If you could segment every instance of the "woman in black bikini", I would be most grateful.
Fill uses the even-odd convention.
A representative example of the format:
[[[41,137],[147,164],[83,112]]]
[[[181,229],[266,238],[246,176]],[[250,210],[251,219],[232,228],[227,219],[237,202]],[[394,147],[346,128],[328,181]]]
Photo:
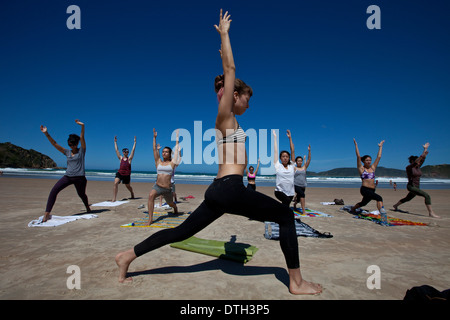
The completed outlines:
[[[227,11],[223,17],[221,9],[219,26],[215,26],[221,37],[222,45],[220,51],[223,65],[224,75],[216,78],[215,84],[220,102],[216,122],[217,139],[219,159],[219,170],[217,176],[205,193],[205,199],[202,203],[182,224],[175,228],[162,230],[152,235],[131,249],[120,253],[116,256],[116,262],[119,268],[119,282],[132,281],[126,277],[128,268],[131,262],[138,257],[162,246],[188,238],[203,229],[226,212],[245,216],[258,221],[274,221],[280,225],[280,245],[286,261],[290,280],[289,289],[292,294],[319,294],[322,290],[320,285],[308,282],[303,279],[300,270],[298,246],[293,214],[291,210],[274,199],[263,194],[246,188],[243,183],[243,173],[246,166],[245,133],[236,120],[235,115],[242,115],[249,106],[248,102],[252,94],[252,89],[242,81],[235,78],[235,68],[228,31],[230,27],[230,17]]]
[[[358,144],[354,138],[355,149],[357,158],[357,166],[360,176],[362,180],[362,185],[360,189],[360,192],[363,197],[361,201],[351,208],[351,212],[355,212],[356,209],[363,207],[368,204],[371,200],[375,200],[377,203],[377,207],[380,213],[382,218],[382,222],[387,223],[386,212],[383,205],[383,200],[381,196],[375,193],[375,170],[378,165],[381,158],[382,152],[382,147],[385,141],[383,140],[378,144],[379,148],[377,157],[372,165],[372,158],[368,155],[366,155],[361,158],[359,153]]]

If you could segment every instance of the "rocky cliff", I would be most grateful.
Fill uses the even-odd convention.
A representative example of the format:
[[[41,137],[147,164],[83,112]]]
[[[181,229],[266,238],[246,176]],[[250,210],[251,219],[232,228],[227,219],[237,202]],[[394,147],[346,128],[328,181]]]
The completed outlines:
[[[4,143],[0,143],[0,167],[21,168],[57,168],[57,164],[49,157],[39,152],[32,149],[28,150],[24,149],[9,142]]]

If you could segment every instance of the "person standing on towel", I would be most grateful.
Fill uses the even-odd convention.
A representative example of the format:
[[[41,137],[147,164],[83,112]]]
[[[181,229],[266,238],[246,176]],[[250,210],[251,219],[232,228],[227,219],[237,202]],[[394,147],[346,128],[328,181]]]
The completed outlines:
[[[215,82],[215,89],[219,102],[218,112],[215,123],[219,165],[217,176],[205,192],[205,199],[197,209],[193,211],[182,224],[174,228],[162,230],[153,234],[133,248],[117,254],[115,259],[119,269],[119,282],[132,281],[127,276],[127,271],[131,262],[144,254],[168,244],[189,238],[206,227],[225,213],[241,215],[257,221],[272,221],[280,224],[280,244],[288,268],[289,278],[289,291],[294,294],[316,294],[322,291],[321,286],[304,280],[300,272],[299,251],[293,215],[291,210],[274,199],[259,192],[247,189],[243,183],[243,173],[248,161],[245,147],[246,135],[244,131],[237,121],[236,116],[243,114],[249,106],[249,100],[252,95],[252,89],[241,80],[235,78],[235,66],[230,41],[229,32],[231,20],[227,11],[223,16],[221,9],[219,26],[215,25],[221,39],[221,47],[219,51],[221,56],[224,74],[216,77]]]
[[[120,162],[120,166],[118,171],[115,177],[113,191],[113,197],[112,202],[116,201],[118,190],[118,186],[122,181],[131,194],[131,199],[134,199],[134,195],[132,187],[130,186],[131,174],[131,163],[134,156],[136,144],[136,137],[134,137],[134,142],[131,154],[129,154],[129,149],[126,148],[122,149],[123,156],[121,156],[118,149],[117,140],[117,135],[114,138],[114,143],[116,154]]]
[[[291,155],[293,151],[293,144],[290,145],[291,149],[291,154],[287,151],[281,151],[279,157],[279,161],[277,156],[278,150],[276,135],[275,131],[273,131],[274,141],[274,164],[276,175],[276,185],[274,193],[276,198],[281,201],[281,203],[289,207],[290,204],[295,194],[294,181],[294,176],[296,168],[291,160]],[[291,131],[287,130],[287,134],[290,139],[290,132]]]
[[[248,172],[246,167],[245,170],[247,177],[248,182],[247,187],[248,188],[255,191],[256,189],[256,185],[255,181],[256,179],[256,175],[259,169],[260,162],[259,158],[256,169],[255,171],[253,166],[248,167]]]
[[[73,134],[69,134],[68,143],[70,149],[66,149],[59,145],[49,134],[47,127],[41,125],[40,129],[45,135],[53,146],[67,157],[67,168],[64,176],[55,184],[50,193],[48,199],[45,213],[42,222],[45,222],[51,218],[51,212],[56,200],[58,193],[68,186],[72,184],[75,186],[78,195],[82,200],[87,212],[91,212],[88,202],[88,198],[86,192],[87,180],[85,176],[85,162],[86,144],[84,134],[85,136],[85,125],[78,119],[74,121],[81,126],[81,132],[80,136]],[[80,148],[78,148],[78,143],[81,143]]]
[[[359,172],[360,176],[362,180],[362,185],[360,189],[360,192],[363,197],[362,201],[353,206],[350,211],[354,213],[356,209],[363,207],[368,204],[371,200],[375,200],[377,203],[377,207],[380,213],[383,223],[387,223],[386,212],[383,205],[383,201],[382,197],[375,192],[376,185],[375,184],[375,172],[381,158],[382,152],[382,147],[384,143],[384,140],[378,144],[379,148],[377,157],[372,165],[372,158],[368,155],[364,155],[361,159],[359,151],[358,144],[354,138],[354,142],[357,160],[357,168]]]
[[[413,199],[416,196],[420,196],[424,197],[426,207],[428,211],[430,217],[437,218],[441,218],[434,213],[431,204],[431,198],[428,193],[420,189],[420,179],[422,172],[420,168],[423,164],[428,153],[429,144],[428,142],[423,146],[424,150],[420,157],[414,156],[409,156],[409,162],[410,164],[406,167],[406,171],[408,179],[407,189],[409,192],[405,198],[403,198],[397,203],[393,206],[394,210],[398,210],[398,206]]]
[[[310,163],[311,159],[311,148],[308,144],[308,156],[307,160],[305,164],[302,163],[304,159],[300,156],[295,157],[295,150],[290,131],[289,131],[288,135],[290,142],[291,150],[292,154],[292,158],[295,159],[296,168],[294,176],[294,187],[296,195],[294,198],[294,204],[293,206],[296,210],[296,204],[300,202],[302,210],[302,213],[305,213],[305,206],[306,208],[305,199],[305,192],[307,184],[306,177],[306,171]]]
[[[173,200],[173,191],[171,181],[175,169],[181,161],[179,153],[179,131],[177,130],[175,153],[174,157],[172,159],[172,150],[169,146],[162,149],[162,160],[159,151],[160,147],[156,142],[157,133],[155,129],[153,129],[154,134],[153,137],[153,150],[157,174],[156,181],[148,197],[148,211],[149,215],[148,226],[153,222],[153,216],[154,204],[156,197],[163,195],[168,205],[174,209],[174,213],[178,214],[178,209]]]

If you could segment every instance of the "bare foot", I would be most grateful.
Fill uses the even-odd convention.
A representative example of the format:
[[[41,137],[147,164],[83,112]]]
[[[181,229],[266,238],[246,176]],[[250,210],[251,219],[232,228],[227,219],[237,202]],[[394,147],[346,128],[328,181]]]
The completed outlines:
[[[133,278],[125,276],[127,275],[128,268],[131,263],[136,257],[136,256],[133,249],[130,249],[130,250],[117,254],[115,258],[116,264],[118,265],[119,269],[119,282],[122,283],[127,282],[131,282]]]
[[[441,217],[437,215],[433,212],[430,212],[429,215],[430,217],[435,218],[439,218]]]
[[[291,294],[300,295],[313,295],[320,294],[322,291],[322,286],[319,284],[314,283],[306,281],[307,280],[302,280],[300,284],[300,285],[293,283],[290,284],[289,290]]]
[[[52,219],[52,215],[48,212],[44,212],[46,213],[44,214],[42,222],[45,222],[51,219]]]

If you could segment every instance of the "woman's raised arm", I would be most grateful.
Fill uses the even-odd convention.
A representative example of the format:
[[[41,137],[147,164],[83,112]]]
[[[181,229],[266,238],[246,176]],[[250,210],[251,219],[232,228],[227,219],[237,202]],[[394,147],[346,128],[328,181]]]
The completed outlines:
[[[48,128],[42,125],[40,127],[41,132],[43,132],[46,136],[50,143],[59,151],[64,154],[64,150],[66,150],[58,144],[56,142],[50,135],[48,132]]]
[[[234,116],[233,114],[234,98],[235,66],[234,61],[229,34],[231,20],[227,10],[223,16],[221,8],[220,13],[220,18],[219,25],[214,25],[214,26],[220,35],[221,39],[221,48],[220,52],[222,60],[224,80],[224,84],[222,97],[220,101],[216,121],[216,127],[225,137],[226,133],[226,129],[234,129]]]

